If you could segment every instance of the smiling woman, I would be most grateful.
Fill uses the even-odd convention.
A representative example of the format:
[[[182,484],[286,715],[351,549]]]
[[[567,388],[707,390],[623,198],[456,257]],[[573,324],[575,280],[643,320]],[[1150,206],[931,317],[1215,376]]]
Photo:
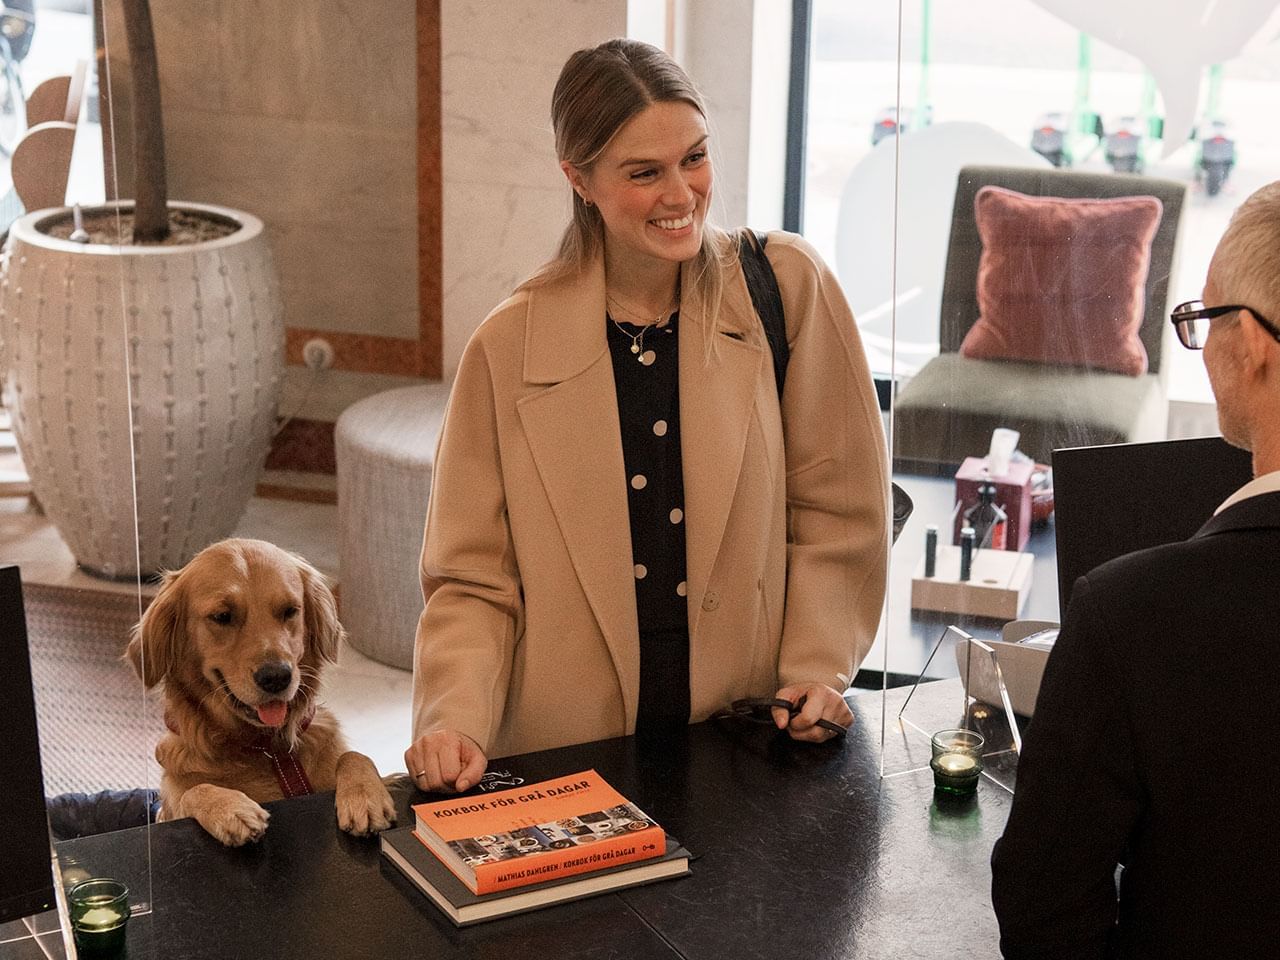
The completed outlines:
[[[878,406],[852,316],[834,277],[803,238],[779,232],[768,237],[767,256],[781,293],[790,372],[783,390],[739,260],[738,238],[706,220],[714,183],[705,105],[688,75],[660,49],[636,41],[614,40],[569,57],[551,98],[557,153],[573,199],[573,215],[556,257],[491,313],[464,351],[436,457],[421,569],[426,602],[415,647],[414,741],[404,756],[421,789],[463,791],[478,782],[488,758],[626,734],[668,736],[743,697],[769,697],[774,723],[796,741],[824,742],[853,719],[842,695],[876,632],[886,579],[888,482]]]

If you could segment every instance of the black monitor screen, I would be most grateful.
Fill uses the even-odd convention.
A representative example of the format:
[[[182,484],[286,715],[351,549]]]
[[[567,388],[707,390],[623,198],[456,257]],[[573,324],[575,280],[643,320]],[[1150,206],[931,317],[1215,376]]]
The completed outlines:
[[[27,634],[18,567],[0,567],[0,728],[4,733],[2,788],[0,792],[0,820],[4,834],[0,873],[0,923],[49,910],[55,906],[49,838]]]
[[[1194,535],[1226,498],[1252,477],[1251,455],[1216,437],[1061,449],[1053,452],[1054,503],[1060,610],[1065,619],[1071,588],[1078,578],[1105,561],[1144,548],[1187,539]]]

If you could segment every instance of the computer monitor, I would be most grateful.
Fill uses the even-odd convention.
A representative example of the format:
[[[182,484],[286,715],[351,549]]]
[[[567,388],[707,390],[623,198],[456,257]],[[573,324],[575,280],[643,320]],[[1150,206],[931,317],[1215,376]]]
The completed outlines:
[[[1064,619],[1075,580],[1103,562],[1140,549],[1187,539],[1195,534],[1229,495],[1252,478],[1251,455],[1217,437],[1059,449],[1052,457],[1060,613]]]
[[[3,830],[3,867],[0,871],[0,924],[55,908],[50,846],[28,642],[18,567],[4,566],[0,568],[0,730],[4,731],[5,744],[0,768],[4,785],[0,792],[0,824]]]

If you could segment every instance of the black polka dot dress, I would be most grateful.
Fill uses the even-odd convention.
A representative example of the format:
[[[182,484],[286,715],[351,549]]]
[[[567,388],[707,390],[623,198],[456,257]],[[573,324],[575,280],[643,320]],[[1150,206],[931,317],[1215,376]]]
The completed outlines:
[[[643,328],[605,318],[615,381],[626,477],[640,641],[640,686],[636,733],[643,734],[689,723],[690,706],[684,498],[680,442],[677,313],[665,325]]]

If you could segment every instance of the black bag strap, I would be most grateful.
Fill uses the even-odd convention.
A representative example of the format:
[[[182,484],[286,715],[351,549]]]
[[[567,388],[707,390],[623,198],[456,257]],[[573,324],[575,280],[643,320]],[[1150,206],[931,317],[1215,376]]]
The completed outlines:
[[[740,259],[753,305],[763,324],[765,335],[771,349],[778,396],[781,402],[790,352],[786,336],[784,310],[780,291],[774,271],[765,253],[766,235],[745,227],[741,232],[739,241]],[[911,497],[896,483],[892,483],[892,538],[895,543],[914,507]]]
[[[775,274],[765,252],[767,236],[749,228],[743,228],[739,238],[740,260],[753,305],[763,324],[765,335],[771,349],[778,397],[781,401],[789,358],[789,347],[786,337],[784,310],[780,291]]]

